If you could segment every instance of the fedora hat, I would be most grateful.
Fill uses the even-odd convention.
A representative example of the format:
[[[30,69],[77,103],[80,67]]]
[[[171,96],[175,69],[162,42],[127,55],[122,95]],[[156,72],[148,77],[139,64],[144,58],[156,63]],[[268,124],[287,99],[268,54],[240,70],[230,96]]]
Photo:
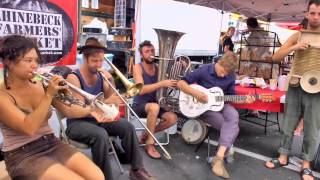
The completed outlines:
[[[93,37],[90,37],[86,39],[85,45],[78,48],[80,54],[83,53],[84,50],[91,49],[100,49],[104,51],[105,53],[109,50],[106,47],[101,44],[97,38]]]

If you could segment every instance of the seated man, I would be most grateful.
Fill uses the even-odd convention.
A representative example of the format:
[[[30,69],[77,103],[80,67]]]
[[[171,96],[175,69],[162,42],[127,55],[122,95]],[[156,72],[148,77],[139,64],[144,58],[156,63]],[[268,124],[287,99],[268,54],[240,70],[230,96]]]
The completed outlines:
[[[208,98],[205,93],[191,87],[187,84],[197,83],[197,84],[206,88],[218,87],[221,88],[226,95],[235,95],[235,77],[234,71],[237,66],[237,58],[235,54],[231,52],[226,52],[218,62],[214,64],[206,64],[188,74],[187,76],[178,82],[178,87],[184,92],[193,96],[200,102],[204,103],[208,102]],[[219,147],[216,156],[214,156],[212,163],[212,169],[213,173],[224,178],[229,178],[229,175],[227,171],[224,166],[223,160],[225,156],[227,151],[233,144],[239,132],[239,125],[238,127],[239,117],[237,110],[230,104],[225,104],[223,108],[220,112],[207,111],[200,116],[203,121],[209,124],[216,129],[220,130]],[[245,101],[246,103],[250,103],[254,101],[254,97],[248,96]],[[245,103],[243,102],[237,102],[240,103]]]
[[[161,108],[157,102],[156,95],[156,91],[160,88],[172,87],[176,87],[177,81],[175,80],[166,80],[158,81],[157,77],[158,75],[158,68],[153,59],[154,53],[154,47],[150,41],[143,41],[139,46],[139,50],[142,57],[141,63],[134,65],[133,70],[133,76],[136,83],[143,83],[144,85],[139,95],[134,98],[133,108],[139,117],[147,117],[147,126],[150,131],[154,133],[164,130],[170,127],[176,123],[177,119],[176,114],[172,112],[168,112]],[[155,149],[154,144],[154,140],[151,136],[144,132],[140,140],[146,143],[145,149],[148,155],[153,158],[157,159],[161,157],[160,153]],[[158,117],[162,120],[158,125],[156,125]]]
[[[126,120],[122,119],[113,121],[115,119],[107,119],[108,122],[98,122],[92,117],[85,117],[87,118],[67,119],[67,128],[66,132],[69,138],[87,144],[91,145],[92,159],[101,169],[105,175],[106,179],[111,180],[113,179],[111,166],[108,153],[109,147],[109,140],[108,142],[109,135],[120,137],[122,145],[126,153],[126,156],[131,165],[131,170],[129,174],[131,179],[147,180],[154,179],[144,168],[137,138],[134,126]],[[84,63],[72,74],[68,74],[67,81],[89,93],[95,95],[103,91],[105,96],[104,102],[107,104],[118,104],[122,103],[121,99],[113,91],[107,82],[106,83],[97,69],[101,68],[104,60],[104,53],[107,49],[100,44],[96,38],[88,38],[81,50],[84,56]],[[112,81],[111,75],[108,72],[104,71],[105,76]],[[76,93],[73,93],[78,99],[84,99]]]

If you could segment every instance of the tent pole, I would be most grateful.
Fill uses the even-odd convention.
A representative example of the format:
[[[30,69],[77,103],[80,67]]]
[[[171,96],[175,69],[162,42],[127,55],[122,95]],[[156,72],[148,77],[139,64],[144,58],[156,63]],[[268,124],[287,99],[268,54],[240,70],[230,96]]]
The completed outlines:
[[[221,14],[222,18],[221,16],[220,27],[220,32],[218,42],[218,51],[217,55],[219,55],[219,51],[220,41],[220,36],[222,31],[222,27],[224,16],[224,7],[225,3],[224,5],[225,1],[222,1],[222,5]]]
[[[140,63],[141,59],[139,50],[138,49],[141,39],[141,0],[136,0],[135,9],[135,27],[136,25],[135,30],[136,30],[135,35],[135,64]]]

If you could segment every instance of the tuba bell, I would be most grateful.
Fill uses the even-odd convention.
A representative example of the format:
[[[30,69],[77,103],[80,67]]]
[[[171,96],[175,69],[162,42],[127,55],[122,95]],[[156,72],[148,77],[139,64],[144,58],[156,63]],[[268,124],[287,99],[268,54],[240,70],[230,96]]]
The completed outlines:
[[[190,68],[190,60],[188,56],[178,55],[180,56],[174,56],[175,51],[177,44],[179,40],[185,33],[181,32],[167,30],[161,29],[154,29],[158,37],[159,47],[159,57],[154,58],[159,60],[158,69],[158,81],[168,79],[179,80],[186,75]],[[179,94],[177,89],[169,88],[160,88],[157,92],[157,97],[160,107],[177,112]]]

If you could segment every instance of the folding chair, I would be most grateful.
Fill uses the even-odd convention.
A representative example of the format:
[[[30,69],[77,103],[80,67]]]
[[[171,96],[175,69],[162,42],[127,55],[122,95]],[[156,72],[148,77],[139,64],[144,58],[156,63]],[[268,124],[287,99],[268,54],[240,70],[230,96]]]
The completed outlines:
[[[60,139],[65,142],[78,149],[91,149],[91,147],[86,144],[70,139],[66,134],[65,130],[66,130],[65,126],[66,122],[66,117],[61,113],[57,110],[55,110],[60,127],[59,134]],[[109,139],[110,149],[108,153],[109,155],[113,155],[116,161],[122,175],[124,172],[124,170],[120,162],[115,150],[113,143],[117,138],[118,137],[113,136],[109,136]]]
[[[159,143],[162,145],[168,145],[170,141],[170,134],[175,134],[177,127],[175,124],[174,126],[172,126],[169,128],[162,131],[160,131],[165,133],[165,141]],[[147,119],[145,118],[140,118],[140,121],[146,125],[147,123]],[[142,131],[146,130],[142,127],[140,128],[136,128],[136,131]],[[160,120],[158,117],[157,121],[157,125],[160,121]],[[143,146],[146,144],[141,144],[139,145]]]
[[[175,134],[177,130],[177,125],[174,125],[169,128],[162,131],[160,132],[164,132],[166,137],[164,142],[160,142],[161,145],[168,145],[170,141],[170,134]],[[133,117],[136,118],[138,117],[133,116],[128,108],[126,108],[125,111],[125,119],[128,121],[132,120]],[[147,119],[145,118],[139,118],[140,121],[146,125],[147,125]],[[136,131],[143,131],[146,130],[142,127],[135,127]],[[160,121],[160,118],[157,119],[157,125]],[[128,101],[130,105],[130,103],[132,100],[133,99],[129,99]],[[146,144],[140,144],[140,146],[144,146]],[[142,126],[140,123],[139,126],[141,125]]]

